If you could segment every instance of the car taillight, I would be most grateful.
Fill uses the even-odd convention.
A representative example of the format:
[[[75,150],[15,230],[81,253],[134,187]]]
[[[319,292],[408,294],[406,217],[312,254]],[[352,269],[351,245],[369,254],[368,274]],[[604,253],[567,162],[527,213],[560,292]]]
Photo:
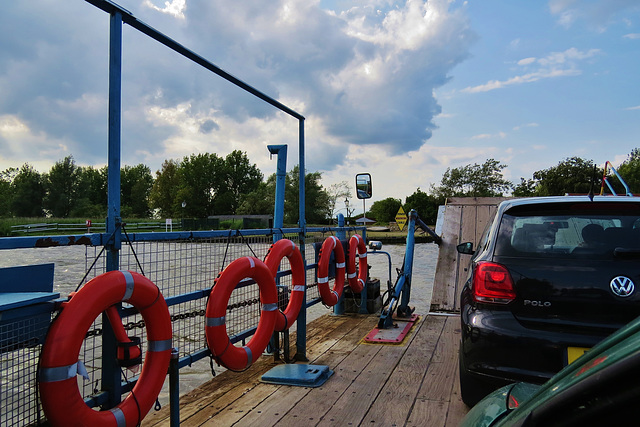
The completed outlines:
[[[503,265],[489,262],[479,262],[476,267],[473,279],[473,290],[474,298],[477,302],[506,304],[515,299],[515,292],[512,279],[508,270]]]

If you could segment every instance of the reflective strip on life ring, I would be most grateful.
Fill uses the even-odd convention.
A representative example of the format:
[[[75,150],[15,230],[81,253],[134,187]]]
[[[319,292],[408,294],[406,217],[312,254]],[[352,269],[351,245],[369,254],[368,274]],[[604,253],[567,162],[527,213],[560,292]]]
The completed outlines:
[[[65,303],[62,311],[52,323],[42,350],[39,372],[39,390],[45,415],[52,426],[137,426],[151,408],[163,386],[170,360],[172,333],[170,317],[166,303],[157,286],[140,274],[127,271],[111,271],[92,279]],[[95,319],[111,306],[125,300],[139,310],[146,324],[148,346],[140,376],[129,395],[117,406],[109,410],[95,411],[85,404],[78,387],[77,373],[83,374],[83,364],[78,358],[85,336]],[[119,329],[117,324],[113,329]]]
[[[254,257],[242,257],[231,262],[219,275],[215,282],[208,301],[205,316],[206,325],[205,332],[208,346],[212,354],[220,364],[231,370],[239,371],[247,368],[254,362],[254,358],[260,356],[264,351],[273,333],[277,314],[277,292],[274,278],[269,269],[262,261]],[[246,278],[251,278],[258,284],[260,293],[260,300],[262,304],[261,313],[256,332],[245,346],[237,347],[231,344],[226,327],[226,313],[229,300],[233,290],[239,282]]]
[[[349,286],[353,291],[355,293],[360,293],[365,285],[367,280],[368,273],[367,256],[367,249],[363,238],[360,235],[356,234],[350,238],[347,265],[347,274]],[[356,274],[356,254],[359,258],[357,277]]]
[[[345,260],[344,251],[341,243],[335,236],[329,236],[323,243],[320,252],[320,258],[318,264],[317,277],[318,287],[322,301],[328,306],[334,306],[338,301],[342,295],[345,279]],[[331,291],[329,287],[329,263],[332,252],[335,252],[336,269],[334,286]]]
[[[265,259],[265,263],[275,279],[282,258],[287,257],[290,264],[293,290],[292,290],[289,302],[284,312],[279,310],[280,315],[276,319],[275,330],[280,332],[289,329],[297,318],[305,297],[305,268],[302,256],[297,246],[293,241],[286,239],[281,239],[272,245]]]

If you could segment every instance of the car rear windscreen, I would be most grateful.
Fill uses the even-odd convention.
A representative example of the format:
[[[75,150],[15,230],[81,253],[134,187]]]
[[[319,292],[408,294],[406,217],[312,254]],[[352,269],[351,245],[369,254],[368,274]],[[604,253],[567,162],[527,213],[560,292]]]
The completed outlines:
[[[637,250],[640,254],[640,205],[633,203],[591,202],[587,203],[561,203],[517,206],[507,211],[503,215],[498,232],[495,254],[501,256],[551,256],[574,257],[613,257],[616,248],[624,248],[628,253]]]

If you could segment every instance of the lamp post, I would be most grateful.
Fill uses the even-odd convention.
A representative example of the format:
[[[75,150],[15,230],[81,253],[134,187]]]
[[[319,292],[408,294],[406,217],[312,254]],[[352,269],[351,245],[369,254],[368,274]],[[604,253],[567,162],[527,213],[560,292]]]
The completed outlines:
[[[345,198],[345,205],[347,213],[347,225],[351,224],[349,218],[351,217],[351,213],[349,209],[349,207],[350,203],[348,198]]]

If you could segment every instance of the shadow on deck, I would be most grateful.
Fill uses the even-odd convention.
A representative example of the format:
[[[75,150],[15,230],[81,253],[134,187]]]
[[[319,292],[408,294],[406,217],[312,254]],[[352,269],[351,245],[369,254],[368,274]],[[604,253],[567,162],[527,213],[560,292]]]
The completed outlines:
[[[180,420],[182,426],[214,425],[219,426],[372,426],[458,426],[468,409],[462,402],[459,394],[457,350],[460,334],[460,321],[458,316],[424,315],[401,345],[364,344],[360,342],[377,323],[379,317],[362,315],[336,316],[326,315],[307,325],[307,356],[312,364],[328,365],[335,373],[323,386],[314,388],[274,385],[260,382],[260,377],[275,365],[272,357],[262,357],[243,373],[224,372],[180,399]],[[142,426],[169,425],[169,409],[167,405],[162,411],[149,413]]]

